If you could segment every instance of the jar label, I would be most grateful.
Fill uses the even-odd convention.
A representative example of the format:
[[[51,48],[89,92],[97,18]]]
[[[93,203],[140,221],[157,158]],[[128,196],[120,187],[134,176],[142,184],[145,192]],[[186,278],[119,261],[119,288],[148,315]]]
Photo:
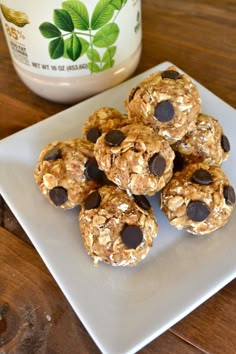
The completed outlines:
[[[42,75],[62,77],[83,76],[104,71],[113,67],[130,57],[139,47],[141,40],[141,0],[92,0],[88,1],[82,0],[50,1],[46,0],[36,1],[21,0],[20,2],[13,0],[4,0],[4,4],[1,4],[1,17],[5,34],[13,61],[25,70]]]

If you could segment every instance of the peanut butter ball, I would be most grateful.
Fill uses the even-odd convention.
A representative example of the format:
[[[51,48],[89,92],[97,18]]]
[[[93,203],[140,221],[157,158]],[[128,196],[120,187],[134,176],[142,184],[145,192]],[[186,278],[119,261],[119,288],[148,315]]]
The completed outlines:
[[[98,138],[103,133],[113,129],[119,128],[127,124],[128,124],[127,115],[121,113],[117,110],[113,108],[109,107],[102,107],[98,109],[87,119],[82,128],[82,132],[85,138],[90,141],[95,143]]]
[[[44,147],[39,157],[37,165],[34,171],[34,176],[37,184],[42,193],[53,206],[64,209],[70,209],[80,204],[87,196],[90,191],[98,186],[98,181],[101,171],[99,171],[93,152],[94,144],[85,140],[75,138],[67,141],[56,141]]]
[[[221,165],[222,162],[228,158],[230,150],[230,143],[226,135],[224,134],[223,129],[218,121],[214,118],[208,115],[202,113],[197,117],[196,124],[196,128],[192,131],[186,134],[181,140],[177,142],[172,146],[174,150],[180,153],[186,163],[203,162],[212,165]]]
[[[102,135],[97,141],[94,147],[94,154],[100,170],[104,171],[110,181],[114,183],[122,189],[126,190],[129,194],[144,195],[153,195],[165,186],[172,176],[173,170],[173,166],[174,152],[167,142],[149,127],[141,124],[131,124],[116,130],[112,130]]]
[[[126,102],[126,107],[129,118],[131,122],[140,122],[153,128],[158,134],[164,138],[171,144],[179,140],[188,132],[195,128],[196,118],[200,112],[201,102],[198,90],[196,86],[188,75],[179,73],[176,68],[172,66],[161,72],[157,72],[152,74],[146,79],[139,83],[132,89]]]
[[[154,216],[153,211],[149,202],[144,196],[130,196],[124,191],[114,186],[104,186],[96,190],[91,192],[83,203],[79,216],[80,229],[84,245],[87,252],[93,259],[96,266],[100,261],[116,266],[134,266],[146,257],[152,246],[158,230],[158,226]]]
[[[181,172],[176,172],[171,180],[162,191],[161,196],[161,208],[169,220],[172,225],[179,229],[183,229],[194,234],[208,234],[222,227],[229,219],[235,204],[235,192],[227,177],[221,168],[217,166],[212,166],[201,163],[187,165]]]

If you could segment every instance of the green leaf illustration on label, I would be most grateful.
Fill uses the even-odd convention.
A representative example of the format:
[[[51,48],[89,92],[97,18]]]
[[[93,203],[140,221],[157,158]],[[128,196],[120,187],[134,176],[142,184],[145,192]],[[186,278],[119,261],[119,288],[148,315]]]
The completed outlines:
[[[60,38],[53,39],[53,40],[49,42],[49,53],[51,58],[53,59],[57,59],[63,56],[64,50],[64,41],[62,37],[58,37]]]
[[[113,58],[116,52],[117,47],[115,46],[114,46],[107,48],[107,49],[104,53],[102,59],[103,62],[107,62]]]
[[[53,14],[53,23],[44,21],[39,27],[42,36],[48,39],[53,39],[49,42],[48,51],[51,59],[58,59],[62,57],[65,59],[75,61],[82,57],[85,53],[89,61],[87,65],[90,72],[95,73],[111,68],[115,63],[115,55],[118,47],[114,45],[119,35],[120,31],[119,27],[116,22],[117,17],[119,13],[125,5],[128,0],[98,0],[91,12],[91,18],[85,3],[79,0],[68,0],[62,2],[62,9],[54,9]]]
[[[93,62],[89,62],[88,65],[89,69],[91,72],[92,73],[97,73],[101,71],[100,67],[96,63],[92,61]]]
[[[45,22],[40,25],[39,29],[42,35],[46,38],[53,38],[60,37],[61,35],[61,31],[54,25],[48,22]]]
[[[110,68],[114,65],[114,60],[112,59],[106,62],[105,63],[102,68],[102,70],[106,70]]]
[[[62,9],[58,9],[54,10],[54,15],[53,17],[55,25],[62,30],[66,31],[71,32],[74,30],[74,25],[71,18],[70,14],[66,11]]]
[[[86,55],[87,54],[88,59],[90,59],[90,60],[95,62],[99,62],[101,61],[100,56],[97,50],[93,48],[91,48],[87,51]]]
[[[81,53],[80,57],[85,54],[88,50],[90,46],[90,43],[82,37],[79,37],[79,38],[81,45]]]
[[[110,21],[114,13],[114,6],[112,6],[112,0],[99,0],[97,4],[92,15],[91,24],[91,28],[94,30],[99,29]]]
[[[86,7],[83,2],[76,0],[72,0],[70,1],[66,1],[62,3],[62,5],[63,9],[67,11],[70,15],[74,24],[75,28],[82,30],[89,30],[89,18],[88,11]]]
[[[108,24],[101,28],[95,35],[93,40],[93,44],[97,47],[101,48],[104,47],[108,47],[112,45],[116,40],[119,34],[119,28],[117,24],[113,23],[109,24]]]
[[[79,38],[73,33],[69,39],[67,40],[66,45],[66,52],[69,58],[74,61],[78,59],[79,58],[81,54],[82,48]]]
[[[115,9],[120,10],[122,7],[122,0],[112,0],[111,3],[114,7]]]

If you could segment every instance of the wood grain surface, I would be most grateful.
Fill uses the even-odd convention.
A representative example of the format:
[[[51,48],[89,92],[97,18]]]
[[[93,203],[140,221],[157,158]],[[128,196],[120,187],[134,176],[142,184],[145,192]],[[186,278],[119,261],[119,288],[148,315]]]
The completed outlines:
[[[100,352],[63,295],[34,248],[24,231],[1,196],[0,199],[0,354],[10,353],[29,354],[33,353],[42,354],[80,353],[95,354]],[[135,75],[167,60],[173,62],[230,105],[236,106],[236,0],[217,0],[184,1],[180,0],[142,0],[143,45],[142,56]],[[140,351],[141,354],[196,354],[201,353],[224,354],[236,354],[236,281],[234,280],[185,318]],[[13,68],[2,30],[0,26],[0,139],[42,120],[64,109],[68,106],[47,101],[35,95],[21,82]]]

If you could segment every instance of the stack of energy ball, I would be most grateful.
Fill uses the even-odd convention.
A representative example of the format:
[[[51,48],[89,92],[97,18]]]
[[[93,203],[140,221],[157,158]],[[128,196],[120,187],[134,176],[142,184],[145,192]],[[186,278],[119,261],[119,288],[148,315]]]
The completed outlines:
[[[87,252],[94,260],[95,265],[100,261],[115,265],[135,265],[146,257],[152,246],[158,230],[158,226],[153,210],[146,196],[152,196],[161,190],[161,208],[173,226],[195,234],[207,234],[221,227],[228,221],[235,203],[235,193],[220,165],[229,156],[230,144],[218,121],[212,117],[201,113],[201,102],[197,88],[188,75],[179,73],[174,66],[163,71],[152,74],[131,90],[125,103],[127,114],[122,114],[113,108],[103,107],[94,112],[83,125],[83,139],[75,138],[68,141],[57,141],[46,146],[41,153],[34,174],[37,183],[41,191],[51,204],[60,208],[67,209],[82,205],[78,216],[83,243]]]

